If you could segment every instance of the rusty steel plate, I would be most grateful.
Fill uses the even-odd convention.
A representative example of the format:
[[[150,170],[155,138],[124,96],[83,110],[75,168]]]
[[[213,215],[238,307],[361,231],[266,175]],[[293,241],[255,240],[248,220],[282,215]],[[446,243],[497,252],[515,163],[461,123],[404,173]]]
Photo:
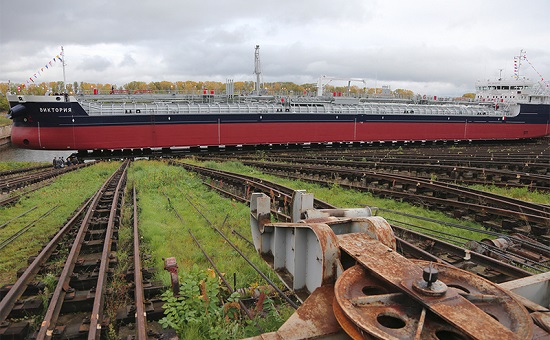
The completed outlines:
[[[447,293],[442,297],[424,296],[413,289],[412,284],[422,278],[422,269],[430,265],[427,261],[409,261],[377,242],[355,237],[346,241],[344,236],[340,241],[341,248],[361,263],[343,272],[335,286],[335,298],[347,319],[363,331],[378,338],[391,339],[417,338],[421,339],[472,338],[527,339],[532,337],[533,325],[525,308],[498,286],[478,276],[446,265],[432,264],[439,272],[439,279],[449,287]],[[349,325],[341,325],[345,330],[350,328]]]
[[[335,314],[343,329],[354,339],[364,338],[365,333],[381,339],[413,339],[419,327],[419,320],[422,312],[423,306],[397,289],[370,275],[363,267],[357,265],[343,272],[335,286],[335,302],[341,310]],[[427,313],[421,332],[421,339],[443,339],[447,338],[464,339],[468,338],[464,333],[449,324],[433,313]],[[335,305],[332,309],[338,309]]]

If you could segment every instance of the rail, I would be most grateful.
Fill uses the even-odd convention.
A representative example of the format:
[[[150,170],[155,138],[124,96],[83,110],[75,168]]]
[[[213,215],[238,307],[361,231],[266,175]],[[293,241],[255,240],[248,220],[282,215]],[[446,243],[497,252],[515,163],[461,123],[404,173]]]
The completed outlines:
[[[325,104],[324,105],[301,103],[297,105],[292,104],[285,106],[278,103],[216,103],[170,102],[158,102],[144,103],[140,102],[108,103],[103,103],[92,101],[81,101],[80,103],[84,110],[91,116],[100,115],[122,115],[127,114],[140,115],[169,115],[173,114],[184,115],[211,114],[273,114],[277,113],[300,114],[372,115],[418,115],[461,116],[475,117],[480,116],[496,117],[513,116],[511,112],[502,109],[498,111],[484,106],[474,105],[469,106],[453,105],[449,104],[441,106],[414,104],[384,103],[371,103],[356,105],[347,105]]]
[[[281,185],[267,180],[245,175],[212,169],[172,160],[169,164],[182,167],[199,174],[204,178],[205,185],[225,196],[246,204],[252,193],[257,192],[263,192],[271,197],[271,214],[281,221],[289,222],[298,216],[291,217],[292,211],[292,201],[293,189]],[[410,254],[418,258],[441,261],[441,254],[449,253],[454,265],[468,267],[469,263],[473,262],[492,271],[494,275],[484,272],[486,278],[494,277],[495,280],[512,279],[524,277],[531,274],[521,269],[523,263],[515,262],[516,266],[492,258],[425,235],[399,226],[392,225],[392,227],[408,239],[397,238],[398,244]],[[313,203],[316,209],[335,209],[335,206],[323,201],[315,199]],[[417,246],[426,244],[431,245],[430,254]],[[414,239],[414,245],[409,243]]]

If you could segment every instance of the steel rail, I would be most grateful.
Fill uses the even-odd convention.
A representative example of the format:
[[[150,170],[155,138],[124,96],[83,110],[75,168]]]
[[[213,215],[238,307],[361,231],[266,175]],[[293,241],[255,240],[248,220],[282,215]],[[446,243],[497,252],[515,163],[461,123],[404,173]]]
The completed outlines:
[[[212,260],[193,233],[192,233],[191,229],[187,228],[187,230],[192,238],[203,254],[212,266],[215,271],[231,294],[232,294],[236,291],[234,289],[225,278],[225,276],[217,267]],[[170,206],[182,224],[182,225],[186,225],[185,224],[183,219],[177,210],[172,204],[170,198],[164,193],[163,193],[167,199]],[[238,300],[240,306],[250,320],[254,320],[254,317],[241,299]],[[261,333],[263,333],[262,329],[257,322],[255,322],[256,326],[257,326]]]
[[[20,198],[28,194],[38,190],[45,186],[50,184],[49,180],[46,180],[37,185],[33,188],[23,192],[19,192],[15,195],[5,198],[7,199],[0,200],[0,206],[6,206],[13,203],[17,202]]]
[[[147,327],[146,314],[144,302],[145,300],[144,293],[142,268],[140,252],[139,231],[138,213],[137,204],[137,195],[135,186],[134,185],[132,190],[133,194],[133,227],[134,269],[134,281],[135,287],[134,292],[134,296],[136,308],[136,335],[138,340],[143,340],[147,339]]]
[[[31,228],[39,221],[46,217],[50,214],[56,209],[58,208],[58,205],[56,205],[40,216],[40,217],[33,221],[29,223],[24,227],[19,230],[1,242],[0,243],[0,250],[4,249],[4,248],[20,236]]]
[[[430,242],[438,249],[442,251],[447,252],[455,256],[466,257],[466,253],[471,254],[472,261],[481,265],[499,272],[512,278],[519,278],[531,275],[533,274],[516,267],[489,257],[428,236],[398,226],[392,225],[395,230],[401,233],[407,234],[412,239],[419,239]],[[423,250],[404,240],[396,236],[397,241],[404,245],[408,252],[424,256],[421,258],[434,258],[433,255],[428,257]],[[208,168],[171,161],[170,164],[181,166],[199,173],[203,175],[213,173]],[[211,184],[207,184],[212,189],[246,204],[248,203],[248,199],[222,189]],[[263,184],[268,186],[272,184],[270,181],[252,177],[253,176],[242,175],[241,182],[251,184],[255,181],[262,181]],[[314,206],[324,209],[334,209],[336,207],[326,202],[315,199]],[[225,172],[217,169],[215,173],[220,176],[225,173],[236,179],[241,176],[234,173]],[[277,184],[278,189],[289,195],[293,190]],[[285,219],[282,215],[282,220],[289,221],[289,217]],[[242,194],[243,190],[238,191]],[[443,261],[439,258],[439,262]]]
[[[285,169],[297,169],[301,171],[315,172],[318,171],[329,171],[334,174],[343,175],[351,175],[363,177],[370,176],[390,182],[398,180],[403,183],[430,189],[453,193],[460,196],[472,198],[479,201],[479,197],[497,204],[504,204],[517,211],[526,214],[539,214],[550,218],[550,207],[503,196],[487,192],[455,185],[448,183],[439,183],[436,181],[408,176],[359,170],[351,170],[346,168],[334,167],[333,168],[320,166],[312,167],[314,166],[291,165],[283,163],[272,163],[253,161],[242,161],[243,164],[257,167]]]
[[[386,219],[392,222],[391,225],[396,228],[411,230],[411,228],[423,230],[423,235],[431,236],[435,239],[438,239],[444,242],[449,240],[449,244],[458,243],[457,241],[440,236],[436,236],[433,234],[443,235],[468,241],[472,241],[484,248],[490,253],[497,254],[508,261],[499,261],[501,262],[516,263],[519,265],[527,267],[539,273],[547,271],[550,267],[526,257],[508,250],[499,249],[498,247],[485,244],[478,241],[442,232],[400,221],[390,219]]]
[[[424,241],[429,240],[434,245],[433,247],[453,255],[495,270],[514,279],[530,276],[533,274],[520,268],[479,253],[472,251],[432,237],[395,225],[391,225],[397,233],[408,235],[408,239],[420,239]]]
[[[58,280],[58,283],[54,291],[42,322],[38,331],[37,339],[52,339],[54,328],[67,292],[69,288],[69,282],[79,254],[85,236],[88,229],[89,223],[100,199],[110,184],[120,172],[122,164],[103,184],[94,196],[87,210],[77,234]]]
[[[288,172],[288,170],[298,170],[302,173],[306,172],[310,175],[314,173],[322,172],[340,176],[352,175],[358,178],[366,176],[372,176],[386,181],[392,184],[395,180],[418,188],[451,193],[454,195],[467,197],[478,202],[492,202],[493,206],[489,205],[484,205],[462,201],[454,201],[423,195],[414,195],[409,192],[374,188],[369,186],[365,186],[339,183],[340,186],[356,189],[356,190],[367,191],[377,194],[383,193],[390,196],[404,198],[410,200],[414,197],[423,200],[430,201],[437,204],[443,204],[458,208],[465,207],[505,217],[515,217],[527,222],[541,225],[541,227],[549,229],[550,225],[550,213],[531,207],[530,204],[522,201],[510,199],[501,196],[489,194],[485,195],[485,192],[464,189],[464,188],[434,183],[420,179],[401,176],[394,176],[387,174],[374,173],[365,171],[354,171],[338,169],[332,169],[316,167],[296,166],[286,164],[276,163],[248,162],[244,160],[243,164],[253,166],[262,169],[267,172],[272,172],[267,169],[276,169]],[[315,180],[310,178],[300,178],[304,180],[326,184],[330,181]],[[288,174],[284,176],[294,178],[299,177]],[[499,204],[508,208],[508,209],[498,207]]]
[[[410,214],[405,213],[383,208],[377,207],[371,209],[395,214],[426,221],[440,224],[446,226],[452,227],[475,232],[485,234],[499,238],[507,238],[511,239],[515,242],[527,246],[534,251],[538,251],[542,254],[546,256],[550,256],[550,247],[539,243],[535,244],[525,239],[517,237],[517,236],[500,233],[489,230],[483,230],[454,223],[447,222],[443,221],[439,221],[434,219],[421,216],[417,216]]]
[[[14,284],[6,295],[0,302],[0,322],[5,321],[16,302],[24,292],[30,282],[32,281],[43,265],[55,250],[62,238],[64,236],[73,228],[77,221],[82,215],[84,211],[93,198],[87,200],[71,218],[56,234],[50,241],[41,251]]]
[[[50,169],[30,174],[26,176],[14,178],[11,178],[0,180],[0,192],[10,192],[26,186],[40,182],[78,169],[88,166],[93,163],[84,163],[60,169]]]
[[[284,155],[273,153],[266,155],[266,158],[271,158],[288,157],[324,160],[340,160],[345,159],[351,161],[369,161],[375,163],[385,163],[402,162],[408,164],[426,165],[431,164],[439,164],[453,166],[461,165],[464,166],[481,165],[472,167],[476,168],[484,168],[488,165],[496,166],[501,165],[517,167],[534,166],[538,166],[546,164],[550,162],[550,157],[545,158],[539,154],[535,155],[518,155],[512,158],[494,154],[486,157],[481,157],[465,153],[461,155],[453,155],[437,154],[433,155],[417,154],[400,154],[396,152],[387,154],[377,154],[375,150],[368,150],[369,153],[354,152],[346,150],[345,152],[339,152],[335,154],[325,152],[321,155],[312,155],[301,153],[289,152]]]
[[[378,171],[389,172],[396,169],[402,171],[411,173],[413,170],[418,173],[420,168],[426,174],[416,176],[420,178],[430,178],[431,172],[440,175],[437,181],[456,183],[481,184],[488,184],[505,187],[523,187],[533,190],[550,190],[550,176],[516,171],[485,168],[437,164],[419,164],[399,162],[380,162],[372,161],[368,162],[364,161],[335,159],[325,159],[321,157],[306,157],[280,156],[267,156],[270,162],[283,162],[293,164],[310,164],[357,169],[369,169],[372,171]],[[497,181],[493,179],[464,178],[464,174],[469,172],[475,173],[481,175],[501,176],[510,179],[505,181]],[[222,156],[220,155],[211,155],[207,156],[198,156],[202,159],[219,160]],[[240,161],[244,159],[257,161],[259,157],[249,156],[239,156],[236,160]],[[442,172],[446,177],[441,177]],[[455,177],[448,174],[455,174]],[[524,183],[529,180],[531,183]],[[539,184],[533,185],[534,182]]]
[[[15,217],[6,222],[1,225],[0,224],[0,229],[4,228],[6,226],[15,220],[19,218],[36,209],[39,206],[34,206],[34,207]]]
[[[118,217],[117,210],[119,210],[119,204],[124,194],[124,188],[126,180],[127,169],[130,162],[128,159],[121,165],[122,172],[121,176],[114,191],[113,198],[106,230],[100,264],[99,273],[95,290],[94,304],[92,310],[90,321],[90,327],[88,335],[88,339],[99,339],[101,334],[103,314],[103,309],[105,298],[105,294],[109,264],[109,257],[111,253],[111,249],[116,220]]]
[[[184,196],[190,204],[210,225],[238,254],[255,270],[258,274],[276,290],[280,297],[289,303],[294,309],[298,309],[299,306],[293,301],[270,279],[239,249],[233,242],[226,237],[224,233],[219,230],[186,196]]]
[[[216,272],[230,293],[231,295],[235,292],[234,288],[229,284],[224,275],[217,267],[211,258],[207,253],[198,240],[189,228],[187,230],[195,243]],[[254,320],[254,317],[241,299],[237,299],[241,308],[245,313],[250,320]],[[256,321],[256,325],[261,333],[263,333],[263,331]]]
[[[24,168],[14,169],[2,171],[0,173],[0,177],[4,177],[16,174],[30,172],[43,169],[50,168],[53,166],[51,165],[44,165],[40,166],[37,166]]]

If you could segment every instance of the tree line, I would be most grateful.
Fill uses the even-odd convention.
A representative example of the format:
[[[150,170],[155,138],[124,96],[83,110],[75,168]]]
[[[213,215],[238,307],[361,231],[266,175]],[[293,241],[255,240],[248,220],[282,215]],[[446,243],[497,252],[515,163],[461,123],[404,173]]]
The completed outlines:
[[[167,81],[155,81],[147,83],[142,81],[134,81],[121,85],[106,83],[95,83],[81,82],[67,83],[67,92],[71,94],[80,93],[93,93],[95,89],[100,93],[107,93],[113,90],[144,91],[161,92],[195,93],[200,93],[206,89],[218,93],[225,93],[226,84],[221,82],[209,81],[191,81],[190,80],[173,82]],[[34,84],[28,86],[13,83],[9,85],[9,90],[7,83],[0,83],[0,91],[4,94],[7,90],[14,92],[21,92],[29,94],[42,95],[48,92],[64,92],[62,81],[55,82],[45,82]],[[292,82],[266,82],[262,84],[262,90],[266,93],[283,93],[299,95],[304,94],[315,94],[317,90],[317,84],[313,83],[308,83],[299,85]],[[240,93],[249,93],[253,91],[256,84],[252,81],[237,81],[233,83],[235,92]],[[378,88],[371,88],[359,87],[354,85],[349,88],[350,94],[354,95],[382,93],[382,89]],[[345,86],[325,85],[325,92],[347,93],[349,89]],[[414,95],[413,91],[404,89],[398,89],[391,92],[394,95],[405,98],[412,98]]]
[[[155,81],[151,82],[133,81],[122,85],[107,83],[96,83],[80,82],[67,83],[67,93],[72,94],[91,94],[95,93],[108,94],[114,91],[127,91],[131,93],[137,91],[145,91],[171,93],[194,94],[199,94],[205,91],[221,94],[226,92],[226,84],[222,82],[208,81],[194,81],[189,80],[176,82],[164,81]],[[9,91],[13,93],[20,93],[38,95],[44,95],[48,93],[64,93],[63,81],[45,82],[29,85],[9,83],[0,83],[0,111],[7,111],[9,107],[5,95]],[[315,96],[317,92],[317,83],[296,84],[292,82],[264,82],[262,86],[262,94],[269,95],[294,95]],[[328,84],[324,86],[324,92],[328,94],[359,96],[365,95],[369,96],[383,94],[383,88],[373,88],[361,87],[354,85],[349,88],[345,86],[336,86]],[[254,90],[256,84],[252,81],[235,81],[233,85],[235,94],[251,94]],[[405,99],[411,99],[417,96],[413,91],[405,89],[390,90],[389,96]],[[471,97],[472,94],[465,94],[464,97]]]

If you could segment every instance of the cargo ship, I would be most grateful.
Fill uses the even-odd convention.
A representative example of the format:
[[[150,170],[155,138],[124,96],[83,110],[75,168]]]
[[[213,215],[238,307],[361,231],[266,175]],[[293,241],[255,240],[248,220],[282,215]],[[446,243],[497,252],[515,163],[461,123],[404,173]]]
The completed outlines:
[[[421,98],[415,101],[385,100],[378,98],[357,98],[335,94],[316,96],[269,96],[258,93],[251,95],[235,95],[230,82],[226,86],[226,93],[218,95],[206,91],[200,95],[140,93],[118,91],[108,94],[73,95],[64,94],[39,96],[14,93],[7,93],[10,108],[9,115],[13,121],[11,143],[20,148],[52,150],[118,150],[125,149],[276,145],[316,143],[352,143],[412,141],[512,140],[542,137],[550,134],[550,93],[547,82],[533,81],[516,75],[508,79],[489,80],[476,83],[476,98],[470,102],[453,103]]]

